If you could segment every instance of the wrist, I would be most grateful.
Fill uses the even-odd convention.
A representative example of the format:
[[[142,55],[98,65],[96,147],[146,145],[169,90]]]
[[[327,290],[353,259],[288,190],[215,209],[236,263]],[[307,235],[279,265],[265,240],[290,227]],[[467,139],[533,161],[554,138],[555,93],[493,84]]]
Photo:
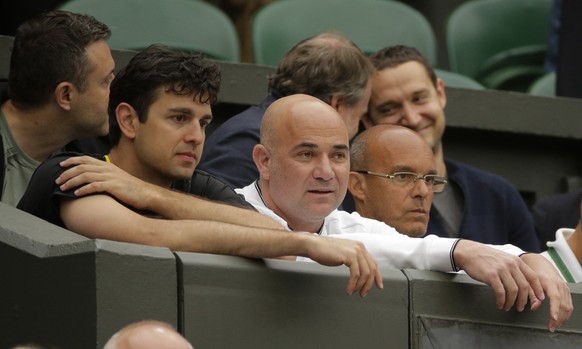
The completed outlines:
[[[527,260],[532,256],[538,255],[539,254],[529,252],[525,252],[521,254],[520,253],[519,257],[522,261],[527,263]]]
[[[451,249],[451,262],[453,271],[457,272],[461,270],[462,269],[459,265],[457,261],[458,260],[457,255],[457,249],[459,242],[460,244],[461,239],[457,239],[453,244],[452,248]]]
[[[310,233],[306,232],[288,232],[294,240],[295,238],[298,243],[298,247],[295,254],[298,256],[301,256],[311,258],[315,249],[315,244],[317,244],[319,236],[315,236]]]
[[[171,191],[169,189],[167,195],[165,195],[160,191],[164,189],[159,186],[148,183],[144,190],[141,192],[145,194],[142,198],[142,205],[143,205],[142,209],[160,214],[159,209],[168,206],[167,200],[171,200],[172,195],[170,195]]]

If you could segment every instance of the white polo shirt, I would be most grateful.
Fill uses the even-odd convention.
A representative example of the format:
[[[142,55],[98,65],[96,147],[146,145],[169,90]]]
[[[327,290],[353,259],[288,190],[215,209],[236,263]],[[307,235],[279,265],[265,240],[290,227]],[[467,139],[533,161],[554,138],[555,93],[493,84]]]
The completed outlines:
[[[458,239],[445,238],[429,235],[422,238],[415,238],[399,233],[393,228],[379,221],[362,217],[357,212],[351,213],[335,209],[325,219],[320,235],[338,238],[361,241],[380,266],[401,269],[407,268],[448,272],[456,271],[452,256],[453,249]],[[255,207],[259,212],[276,220],[286,227],[288,223],[267,207],[259,191],[257,181],[241,189],[236,189],[237,193],[244,195],[245,199]],[[490,246],[517,256],[525,252],[520,249],[511,245],[495,246]],[[310,261],[310,259],[303,257],[297,258],[302,261]]]

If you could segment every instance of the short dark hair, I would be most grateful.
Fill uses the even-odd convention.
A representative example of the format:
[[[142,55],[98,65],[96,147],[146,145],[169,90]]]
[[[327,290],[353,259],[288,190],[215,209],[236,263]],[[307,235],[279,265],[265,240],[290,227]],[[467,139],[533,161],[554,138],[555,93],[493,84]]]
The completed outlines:
[[[336,33],[323,33],[311,38],[301,41],[288,51],[281,59],[274,74],[269,77],[269,88],[276,91],[284,96],[300,93],[310,95],[328,103],[333,95],[338,95],[344,98],[348,105],[355,105],[361,100],[370,77],[375,70],[369,60],[355,44],[346,38]]]
[[[117,122],[115,110],[119,104],[124,102],[129,104],[136,110],[139,119],[142,123],[147,120],[149,109],[156,99],[160,88],[164,88],[166,92],[170,92],[180,95],[193,95],[193,99],[201,103],[215,104],[218,98],[221,77],[219,68],[199,54],[191,54],[174,50],[162,45],[152,45],[142,51],[137,53],[124,68],[122,68],[113,81],[110,88],[110,95],[108,112],[110,125],[109,136],[112,146],[118,145],[121,135],[121,131]]]
[[[437,77],[433,68],[427,59],[416,49],[412,47],[401,45],[396,45],[384,48],[372,54],[370,58],[376,70],[380,71],[389,68],[393,68],[405,63],[412,61],[420,63],[425,69],[430,79],[436,88]]]
[[[8,91],[10,99],[18,108],[33,108],[42,106],[48,102],[58,84],[65,81],[72,82],[81,92],[85,89],[87,76],[91,69],[85,49],[89,45],[95,42],[108,39],[111,33],[108,27],[91,16],[63,11],[52,11],[41,15],[22,24],[17,29],[14,40],[10,64]]]

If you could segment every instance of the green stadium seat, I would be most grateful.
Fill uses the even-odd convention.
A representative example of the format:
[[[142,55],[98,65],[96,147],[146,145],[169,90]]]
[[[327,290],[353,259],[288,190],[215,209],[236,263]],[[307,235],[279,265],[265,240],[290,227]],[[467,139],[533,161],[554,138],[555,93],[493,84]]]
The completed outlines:
[[[469,89],[482,90],[486,88],[478,82],[471,78],[458,73],[440,69],[435,69],[436,75],[444,81],[446,87],[465,88]]]
[[[546,96],[551,97],[556,96],[556,73],[552,72],[545,75],[539,78],[529,87],[528,92],[529,94],[539,96]]]
[[[201,1],[185,0],[72,0],[61,5],[58,9],[74,12],[90,14],[110,27],[112,35],[109,41],[110,46],[115,49],[140,50],[154,43],[164,44],[173,48],[193,52],[201,52],[210,58],[234,62],[240,62],[240,44],[234,25],[225,13],[216,7]]]
[[[543,65],[547,47],[547,41],[552,0],[472,0],[461,5],[451,13],[447,21],[446,42],[451,70],[473,78],[488,88],[519,91],[525,92],[533,80],[544,74]]]
[[[298,42],[326,31],[332,31],[342,34],[354,42],[366,53],[371,53],[387,46],[401,44],[416,47],[432,64],[436,64],[436,39],[432,28],[426,18],[412,7],[396,1],[380,0],[280,0],[268,4],[261,8],[254,17],[252,25],[252,35],[255,63],[265,65],[276,66],[283,55]]]

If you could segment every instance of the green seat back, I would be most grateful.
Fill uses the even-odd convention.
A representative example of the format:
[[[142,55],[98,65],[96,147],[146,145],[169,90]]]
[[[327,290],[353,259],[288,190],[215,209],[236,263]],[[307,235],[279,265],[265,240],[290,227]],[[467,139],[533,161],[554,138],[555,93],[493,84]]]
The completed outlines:
[[[432,28],[424,16],[410,6],[395,1],[381,0],[279,0],[266,5],[259,10],[253,19],[252,30],[253,48],[255,63],[265,65],[276,66],[283,55],[293,46],[300,41],[326,31],[334,31],[342,34],[354,42],[367,54],[391,45],[402,44],[417,48],[432,64],[436,64],[436,39]]]
[[[72,0],[61,5],[59,9],[73,12],[90,14],[110,27],[112,34],[109,44],[113,48],[117,49],[140,50],[154,43],[160,43],[180,50],[200,52],[211,58],[235,62],[240,62],[240,45],[236,31],[228,16],[215,6],[200,1],[188,0]]]
[[[447,22],[446,41],[450,66],[451,70],[473,78],[489,88],[512,89],[521,89],[543,73],[543,62],[547,45],[552,0],[473,0],[463,4],[452,12]]]
[[[490,88],[495,89],[521,91],[526,91],[532,82],[545,73],[544,64],[546,53],[546,45],[531,45],[529,46],[523,46],[503,51],[486,60],[482,65],[476,79]]]
[[[469,89],[482,90],[486,88],[478,82],[471,78],[458,73],[453,72],[439,69],[435,69],[436,75],[444,81],[446,87],[466,88]]]
[[[529,86],[528,92],[529,94],[539,96],[546,96],[551,97],[556,96],[556,73],[552,72],[553,73],[548,73],[534,81],[535,82]]]

